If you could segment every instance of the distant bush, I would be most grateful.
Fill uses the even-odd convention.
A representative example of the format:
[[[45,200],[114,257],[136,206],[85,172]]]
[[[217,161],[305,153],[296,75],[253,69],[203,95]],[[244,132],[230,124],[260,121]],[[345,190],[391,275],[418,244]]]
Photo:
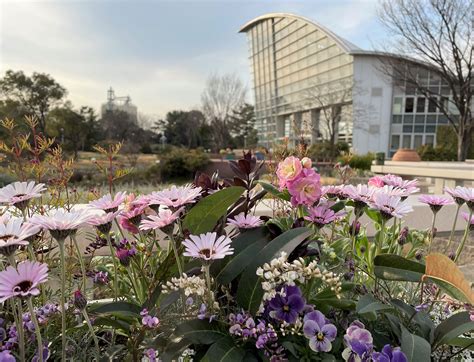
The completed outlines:
[[[338,159],[338,161],[345,165],[348,164],[352,169],[365,170],[370,170],[371,168],[372,162],[375,158],[375,154],[373,153],[368,153],[364,155],[362,155],[346,154]]]
[[[421,156],[419,157],[424,161],[455,161],[457,158],[457,153],[455,147],[447,147],[443,145],[437,145],[435,148],[431,145],[423,145],[417,149],[417,153]]]
[[[209,162],[209,158],[201,149],[195,149],[189,150],[181,148],[174,148],[168,153],[163,155],[161,159],[160,166],[161,176],[163,180],[167,180],[185,178],[192,179],[196,171],[202,170]]]
[[[308,155],[312,160],[317,161],[335,161],[339,157],[341,153],[349,151],[349,145],[345,142],[339,142],[334,145],[331,145],[330,142],[325,141],[317,143],[311,145],[308,151]]]

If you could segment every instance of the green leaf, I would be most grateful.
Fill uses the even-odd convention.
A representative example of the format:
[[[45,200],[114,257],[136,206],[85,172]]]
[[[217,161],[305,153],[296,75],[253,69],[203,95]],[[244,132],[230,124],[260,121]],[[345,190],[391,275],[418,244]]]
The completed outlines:
[[[423,264],[415,262],[394,254],[383,254],[375,257],[374,262],[376,276],[382,279],[390,280],[405,281],[420,282],[425,272],[425,267]]]
[[[382,220],[380,213],[377,211],[372,209],[368,209],[366,210],[365,211],[366,215],[371,219],[376,222],[376,223],[381,224]]]
[[[255,241],[249,245],[241,252],[233,257],[225,267],[221,271],[217,277],[217,281],[221,284],[228,284],[242,272],[252,261],[267,244],[267,239],[260,239]]]
[[[252,245],[252,244],[261,240],[269,241],[269,235],[268,231],[266,227],[262,226],[262,227],[247,230],[236,237],[232,242],[232,246],[234,249],[234,253],[232,256],[222,259],[216,261],[211,264],[210,270],[212,275],[217,279],[221,274],[223,270],[233,259],[236,256],[242,252],[248,247]]]
[[[122,316],[140,317],[141,307],[138,305],[129,302],[121,301],[116,301],[118,302],[102,303],[90,304],[89,309],[88,307],[90,313],[99,314],[116,314]]]
[[[243,187],[233,186],[221,190],[213,194],[206,197],[197,203],[187,214],[183,222],[183,227],[188,230],[193,234],[199,234],[211,231],[219,220],[222,217],[226,214],[228,207],[229,207],[236,202],[245,190]]]
[[[474,322],[470,320],[469,312],[461,312],[453,315],[439,324],[436,328],[434,334],[434,345],[437,346],[448,343],[463,334],[469,332],[474,331]]]
[[[291,197],[289,193],[285,190],[284,192],[280,191],[273,185],[267,182],[261,181],[257,182],[261,185],[264,190],[276,197],[285,201],[290,201]]]
[[[207,320],[202,320],[197,319],[188,321],[182,323],[177,326],[174,332],[175,335],[188,340],[196,344],[211,344],[215,342],[224,337],[228,336],[228,334],[220,329],[218,322],[213,322],[211,323]]]
[[[372,295],[368,294],[366,294],[361,297],[358,302],[356,308],[357,313],[361,315],[372,313],[383,310],[390,310],[393,308],[390,306],[382,303],[375,299]]]
[[[284,251],[289,254],[301,243],[312,234],[312,230],[305,228],[297,228],[288,231],[280,235],[267,244],[245,269],[239,282],[237,293],[237,301],[241,307],[253,314],[257,311],[262,299],[263,293],[260,279],[256,274],[256,269],[265,263],[280,255],[281,252]]]
[[[415,308],[399,299],[391,299],[390,303],[408,318],[418,325],[423,338],[424,338],[431,343],[433,341],[434,331],[435,327],[433,322],[427,313],[423,312],[417,312]]]
[[[200,361],[207,362],[235,362],[242,361],[245,355],[245,350],[235,344],[233,339],[230,337],[225,337],[220,339],[215,343],[210,346],[206,353]]]
[[[401,349],[405,354],[409,362],[431,362],[431,347],[428,341],[416,335],[410,333],[405,327],[401,326],[402,330],[401,343]]]
[[[463,337],[456,337],[448,342],[447,344],[450,345],[459,347],[464,348],[469,350],[474,351],[474,340],[473,338]]]
[[[94,319],[94,326],[105,326],[112,327],[116,329],[120,329],[126,332],[129,332],[130,328],[130,324],[127,323],[119,319],[115,319],[104,317],[99,317]]]

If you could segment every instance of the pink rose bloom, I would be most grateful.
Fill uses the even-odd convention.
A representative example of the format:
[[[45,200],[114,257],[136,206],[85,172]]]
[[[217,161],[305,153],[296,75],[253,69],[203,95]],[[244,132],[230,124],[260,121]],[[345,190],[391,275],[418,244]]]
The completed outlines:
[[[320,175],[316,173],[313,169],[303,169],[299,178],[292,182],[288,183],[288,189],[291,196],[291,202],[293,206],[304,204],[310,206],[320,199],[321,195]]]
[[[367,185],[377,187],[379,188],[384,186],[385,184],[385,183],[382,178],[383,177],[377,176],[373,176],[375,177],[370,178]]]
[[[293,181],[298,178],[302,171],[303,167],[301,161],[297,157],[291,156],[279,163],[278,167],[276,172],[279,179],[279,185],[281,189],[285,188],[289,182]]]

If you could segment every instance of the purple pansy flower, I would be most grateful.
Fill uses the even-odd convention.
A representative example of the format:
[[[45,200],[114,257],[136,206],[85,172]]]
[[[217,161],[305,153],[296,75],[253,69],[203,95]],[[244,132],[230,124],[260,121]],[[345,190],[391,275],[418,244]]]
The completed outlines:
[[[376,362],[406,362],[408,361],[406,355],[401,351],[400,347],[397,347],[393,348],[389,345],[388,344],[383,347],[383,348],[381,352],[374,352],[372,356],[373,361]]]
[[[305,335],[309,340],[309,345],[312,350],[318,352],[329,352],[332,348],[331,342],[335,339],[337,332],[336,328],[332,323],[328,323],[324,315],[320,311],[316,310],[305,315],[304,322],[303,331]]]
[[[306,304],[305,300],[301,293],[300,289],[296,286],[287,286],[285,289],[285,296],[278,294],[269,302],[270,312],[271,317],[291,324],[295,323],[297,319],[300,312],[302,312]]]
[[[342,356],[345,361],[351,361],[360,360],[364,361],[369,359],[372,353],[373,347],[373,338],[371,334],[360,321],[356,320],[348,327],[344,336],[344,341],[347,347],[343,352]]]

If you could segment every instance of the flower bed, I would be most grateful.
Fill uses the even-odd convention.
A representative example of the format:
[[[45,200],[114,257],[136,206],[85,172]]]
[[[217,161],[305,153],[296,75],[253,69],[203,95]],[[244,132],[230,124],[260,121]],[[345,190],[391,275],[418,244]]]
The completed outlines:
[[[193,184],[137,196],[123,192],[105,195],[90,202],[88,207],[73,211],[69,204],[53,207],[42,202],[47,190],[41,182],[17,182],[0,189],[0,200],[7,208],[0,221],[0,252],[2,256],[0,276],[0,361],[90,360],[151,361],[164,360],[274,361],[331,360],[362,361],[422,361],[472,358],[474,321],[474,293],[456,264],[473,227],[474,189],[465,188],[447,189],[445,196],[422,195],[418,200],[431,206],[432,221],[427,230],[409,230],[400,219],[414,211],[403,201],[418,190],[417,180],[407,181],[393,175],[372,178],[366,185],[321,186],[319,175],[308,158],[288,157],[277,166],[275,185],[257,180],[261,166],[249,152],[242,159],[229,163],[235,175],[230,181],[198,174]],[[455,225],[447,243],[445,255],[431,252],[431,245],[436,235],[436,220],[439,210],[448,204],[456,204],[455,223],[462,204],[468,205],[465,229],[459,246],[452,250]],[[274,217],[256,217],[253,213],[258,202],[269,195],[275,199]],[[84,233],[85,226],[94,227],[94,232],[83,236],[91,241],[84,254],[77,243],[77,233]],[[376,232],[374,237],[368,237],[360,218],[366,214]],[[109,248],[109,255],[97,256],[95,250]]]

